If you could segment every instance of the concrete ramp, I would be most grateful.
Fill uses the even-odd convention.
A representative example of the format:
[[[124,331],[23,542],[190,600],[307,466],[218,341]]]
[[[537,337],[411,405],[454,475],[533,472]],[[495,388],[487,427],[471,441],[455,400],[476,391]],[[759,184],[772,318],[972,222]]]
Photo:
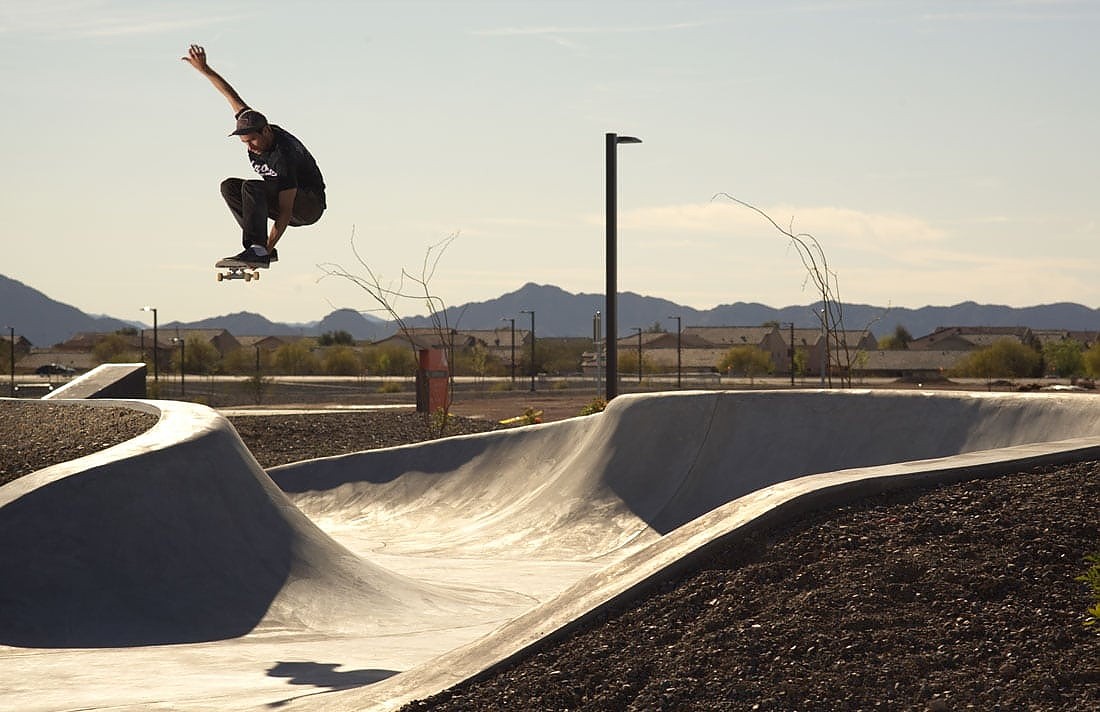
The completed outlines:
[[[121,399],[146,397],[146,376],[147,368],[144,363],[129,363],[127,364],[103,364],[43,396],[42,399],[79,399],[106,398]]]
[[[739,496],[807,474],[933,458],[1018,445],[1100,435],[1100,410],[1088,398],[993,394],[945,395],[842,391],[822,392],[783,391],[779,392],[713,392],[619,397],[601,416],[421,445],[317,460],[273,469],[270,475],[304,513],[327,522],[349,541],[354,529],[363,534],[355,549],[375,547],[388,553],[460,552],[593,561],[664,535]]]
[[[132,407],[161,413],[159,423],[146,434],[102,453],[37,472],[0,489],[0,644],[33,648],[96,648],[179,644],[232,639],[257,631],[345,633],[363,630],[386,631],[406,607],[414,607],[422,624],[476,611],[476,601],[470,593],[406,579],[356,556],[326,535],[289,503],[248,452],[227,421],[203,406],[163,402],[156,405],[135,403]]]
[[[565,629],[646,581],[689,564],[695,553],[742,530],[760,517],[797,516],[799,512],[919,482],[1009,470],[1025,463],[1064,461],[1100,454],[1100,404],[1087,397],[1003,394],[943,394],[843,391],[817,392],[784,391],[661,394],[620,397],[600,416],[403,448],[312,461],[275,469],[270,473],[294,502],[348,547],[396,570],[431,569],[454,581],[473,569],[485,584],[521,583],[525,576],[550,577],[564,585],[571,563],[577,578],[553,598],[533,585],[525,591],[546,602],[486,637],[379,684],[315,701],[318,710],[389,709],[448,687]]]
[[[757,521],[796,516],[807,507],[838,504],[890,488],[1095,455],[1100,451],[1100,401],[1083,395],[785,391],[657,394],[619,397],[599,416],[299,463],[263,472],[225,419],[200,405],[155,402],[79,401],[159,412],[159,424],[141,437],[102,452],[32,474],[0,489],[0,705],[16,709],[395,709],[408,700],[429,695],[560,633],[636,587],[685,565],[707,548],[741,535]],[[66,681],[47,691],[44,679]]]

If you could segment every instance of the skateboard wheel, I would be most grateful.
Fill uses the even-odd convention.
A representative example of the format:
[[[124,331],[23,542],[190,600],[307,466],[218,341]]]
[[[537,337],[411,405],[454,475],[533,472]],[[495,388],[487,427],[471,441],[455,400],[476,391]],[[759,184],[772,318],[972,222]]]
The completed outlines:
[[[216,274],[216,278],[218,282],[222,282],[224,278],[224,274],[220,272]]]
[[[247,282],[251,281],[253,275],[246,273],[244,275],[244,280]]]
[[[260,275],[258,272],[254,272],[252,276],[253,278],[254,279],[258,281],[260,279]]]

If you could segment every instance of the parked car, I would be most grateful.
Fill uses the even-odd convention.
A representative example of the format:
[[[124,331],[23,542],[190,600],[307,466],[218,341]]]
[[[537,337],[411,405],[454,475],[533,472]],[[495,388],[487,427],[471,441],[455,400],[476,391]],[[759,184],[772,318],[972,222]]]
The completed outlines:
[[[68,375],[76,373],[76,369],[66,365],[55,363],[49,363],[41,366],[36,369],[35,373],[39,375]]]

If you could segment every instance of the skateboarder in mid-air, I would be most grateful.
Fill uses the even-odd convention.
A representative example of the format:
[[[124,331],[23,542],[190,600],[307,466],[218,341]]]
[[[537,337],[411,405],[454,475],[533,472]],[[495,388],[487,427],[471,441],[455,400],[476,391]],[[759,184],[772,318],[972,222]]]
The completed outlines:
[[[239,137],[246,147],[251,164],[262,179],[227,178],[221,185],[221,194],[243,231],[243,252],[226,259],[263,267],[279,259],[275,247],[288,226],[310,225],[318,221],[326,207],[324,180],[313,157],[299,140],[282,128],[268,123],[264,115],[250,108],[228,82],[208,65],[204,47],[191,45],[187,56],[181,58],[207,78],[228,101],[235,113],[236,129],[230,135]],[[269,231],[267,223],[269,218],[274,221]]]

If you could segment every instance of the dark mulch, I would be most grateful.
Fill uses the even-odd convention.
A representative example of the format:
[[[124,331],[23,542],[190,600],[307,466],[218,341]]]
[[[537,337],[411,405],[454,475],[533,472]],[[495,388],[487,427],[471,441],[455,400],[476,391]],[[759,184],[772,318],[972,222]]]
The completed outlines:
[[[154,415],[124,408],[110,408],[13,400],[0,402],[0,485],[40,469],[84,456],[131,439],[152,427],[158,419]]]
[[[656,590],[576,634],[499,671],[405,708],[409,710],[875,710],[1100,710],[1100,636],[1082,626],[1090,599],[1086,585],[1073,579],[1084,570],[1083,554],[1100,549],[1100,463],[1091,462],[877,498],[813,516],[755,539],[748,546],[724,550],[700,570]]]
[[[440,420],[424,414],[404,411],[368,411],[364,412],[269,416],[236,416],[229,419],[260,464],[265,468],[303,459],[329,456],[431,440],[440,437]],[[450,436],[488,431],[503,427],[493,421],[452,416],[443,431],[443,435]]]

